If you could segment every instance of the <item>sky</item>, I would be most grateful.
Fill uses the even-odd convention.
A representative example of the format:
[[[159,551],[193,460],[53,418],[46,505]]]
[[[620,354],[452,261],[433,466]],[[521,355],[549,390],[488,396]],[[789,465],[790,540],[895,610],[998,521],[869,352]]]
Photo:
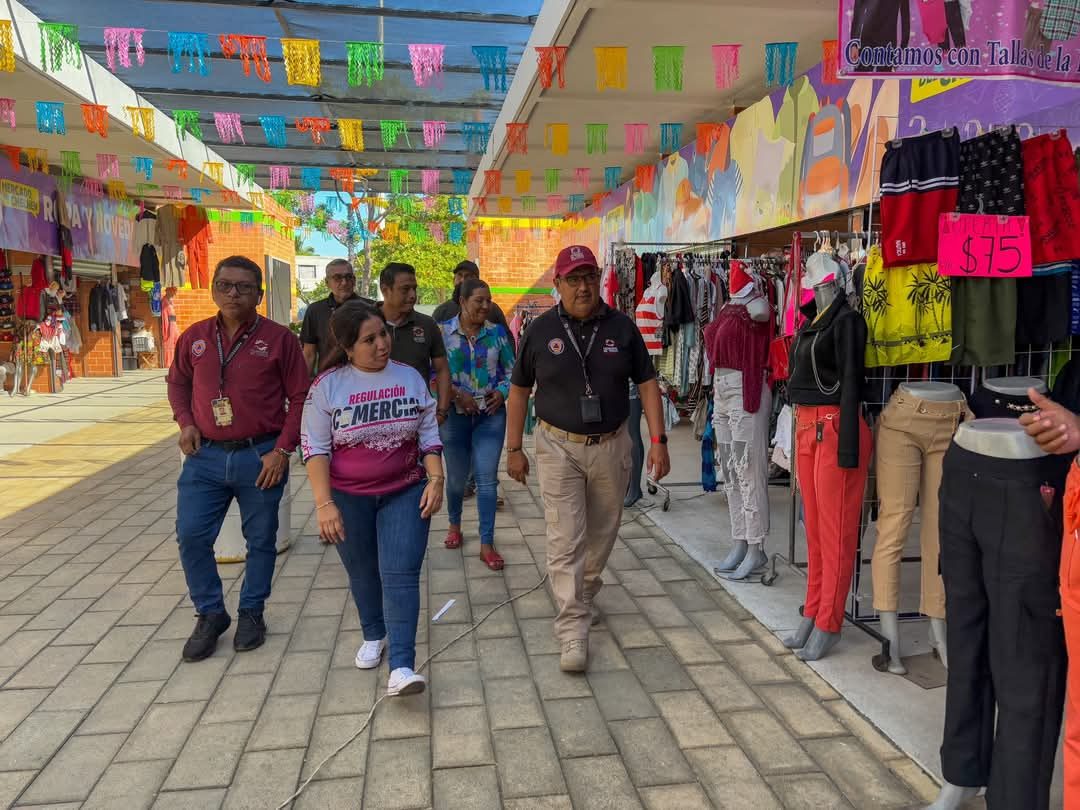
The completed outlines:
[[[347,252],[344,246],[340,243],[326,235],[314,230],[305,239],[306,244],[314,250],[316,255],[334,257],[345,257]],[[316,205],[321,204],[337,196],[331,192],[321,192],[316,194]],[[336,217],[344,215],[344,211],[339,208],[334,215]]]

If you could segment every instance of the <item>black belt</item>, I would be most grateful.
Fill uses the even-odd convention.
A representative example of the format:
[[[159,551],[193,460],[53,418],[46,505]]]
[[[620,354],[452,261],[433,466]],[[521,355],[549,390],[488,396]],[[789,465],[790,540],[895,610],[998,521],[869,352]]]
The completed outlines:
[[[204,440],[203,444],[218,446],[227,451],[235,451],[255,446],[264,442],[277,439],[281,433],[278,432],[262,434],[251,438],[236,440]]]

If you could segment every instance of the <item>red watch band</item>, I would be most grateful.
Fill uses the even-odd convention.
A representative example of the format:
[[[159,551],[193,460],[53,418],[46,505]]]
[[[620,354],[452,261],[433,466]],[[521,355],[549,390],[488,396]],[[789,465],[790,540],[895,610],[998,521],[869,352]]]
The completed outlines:
[[[651,437],[651,444],[660,444],[665,443],[663,435],[658,437]]]

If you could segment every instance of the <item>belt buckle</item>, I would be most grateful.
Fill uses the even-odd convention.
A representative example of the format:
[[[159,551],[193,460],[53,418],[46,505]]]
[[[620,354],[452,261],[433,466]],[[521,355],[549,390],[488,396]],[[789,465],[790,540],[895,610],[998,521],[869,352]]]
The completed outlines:
[[[585,446],[591,446],[600,445],[602,437],[598,434],[592,434],[586,436]]]

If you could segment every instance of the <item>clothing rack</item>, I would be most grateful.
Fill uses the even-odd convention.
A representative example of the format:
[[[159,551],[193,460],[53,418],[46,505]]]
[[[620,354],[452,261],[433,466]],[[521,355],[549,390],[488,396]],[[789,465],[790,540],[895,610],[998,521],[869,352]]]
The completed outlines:
[[[734,239],[721,239],[704,242],[680,241],[653,241],[611,240],[607,258],[607,266],[614,266],[617,252],[626,248],[638,248],[658,256],[710,260],[718,260],[729,257],[734,249]],[[661,506],[662,511],[669,511],[673,488],[702,487],[702,480],[661,484],[649,476],[646,481],[646,491],[651,495],[662,494],[663,500]],[[695,385],[699,393],[707,387],[708,383],[699,379]],[[633,251],[640,256],[639,249]]]

